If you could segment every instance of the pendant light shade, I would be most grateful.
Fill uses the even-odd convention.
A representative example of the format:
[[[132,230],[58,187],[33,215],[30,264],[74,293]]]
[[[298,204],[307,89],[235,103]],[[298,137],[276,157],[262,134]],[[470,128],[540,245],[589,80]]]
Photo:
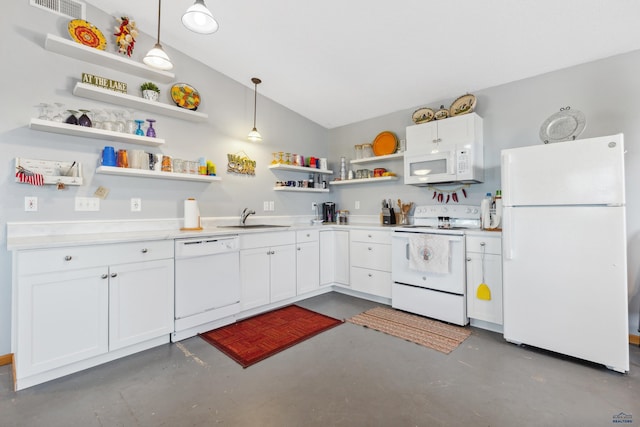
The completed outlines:
[[[256,127],[256,119],[257,97],[257,85],[261,83],[260,79],[255,77],[251,79],[254,84],[254,112],[253,129],[249,133],[247,137],[249,141],[258,142],[262,140],[262,138]]]
[[[158,8],[158,20],[157,41],[155,45],[147,54],[143,59],[144,63],[149,66],[161,70],[169,70],[173,68],[173,64],[171,62],[169,57],[163,49],[160,43],[160,33],[161,11],[161,0],[158,0],[159,5]]]
[[[194,4],[186,10],[182,17],[182,24],[188,29],[194,32],[202,34],[210,34],[216,32],[219,27],[217,22],[214,18],[212,14],[205,5],[204,0],[196,0]]]

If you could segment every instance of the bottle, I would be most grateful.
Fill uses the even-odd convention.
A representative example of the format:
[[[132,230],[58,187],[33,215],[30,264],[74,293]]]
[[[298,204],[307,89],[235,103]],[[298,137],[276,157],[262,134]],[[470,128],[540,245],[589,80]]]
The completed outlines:
[[[340,173],[340,178],[341,180],[345,180],[347,178],[346,167],[346,161],[345,157],[341,157],[340,162],[341,160]]]
[[[314,188],[314,174],[310,174],[308,180],[308,188]]]
[[[490,192],[488,192],[485,197],[481,202],[481,225],[484,230],[490,228],[490,211],[492,203],[492,197]]]

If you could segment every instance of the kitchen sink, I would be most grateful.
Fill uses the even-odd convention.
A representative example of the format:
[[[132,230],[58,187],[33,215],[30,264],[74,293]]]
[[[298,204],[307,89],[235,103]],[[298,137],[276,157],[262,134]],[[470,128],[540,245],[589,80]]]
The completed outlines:
[[[274,228],[289,227],[289,225],[282,225],[262,224],[250,224],[246,225],[221,225],[216,227],[221,228],[228,228],[245,229],[266,228]]]

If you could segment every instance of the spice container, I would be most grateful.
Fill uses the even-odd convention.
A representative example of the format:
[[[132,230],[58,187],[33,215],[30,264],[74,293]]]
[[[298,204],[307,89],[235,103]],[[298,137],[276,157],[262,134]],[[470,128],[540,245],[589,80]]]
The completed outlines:
[[[363,157],[363,152],[362,145],[360,144],[354,146],[355,152],[355,159],[362,159]]]

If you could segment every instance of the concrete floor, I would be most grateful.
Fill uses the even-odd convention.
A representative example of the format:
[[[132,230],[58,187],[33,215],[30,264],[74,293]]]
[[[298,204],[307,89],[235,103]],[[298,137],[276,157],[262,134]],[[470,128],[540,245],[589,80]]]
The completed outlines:
[[[631,426],[640,424],[640,348],[631,345],[631,372],[623,376],[601,366],[566,358],[539,350],[506,343],[499,334],[473,328],[471,337],[449,355],[358,326],[346,323],[245,369],[197,337],[157,348],[16,393],[12,391],[10,366],[0,367],[0,426],[173,426],[432,426],[608,426],[617,424],[613,418],[622,412],[631,416]],[[300,305],[337,318],[347,318],[379,304],[331,292],[303,301]]]

